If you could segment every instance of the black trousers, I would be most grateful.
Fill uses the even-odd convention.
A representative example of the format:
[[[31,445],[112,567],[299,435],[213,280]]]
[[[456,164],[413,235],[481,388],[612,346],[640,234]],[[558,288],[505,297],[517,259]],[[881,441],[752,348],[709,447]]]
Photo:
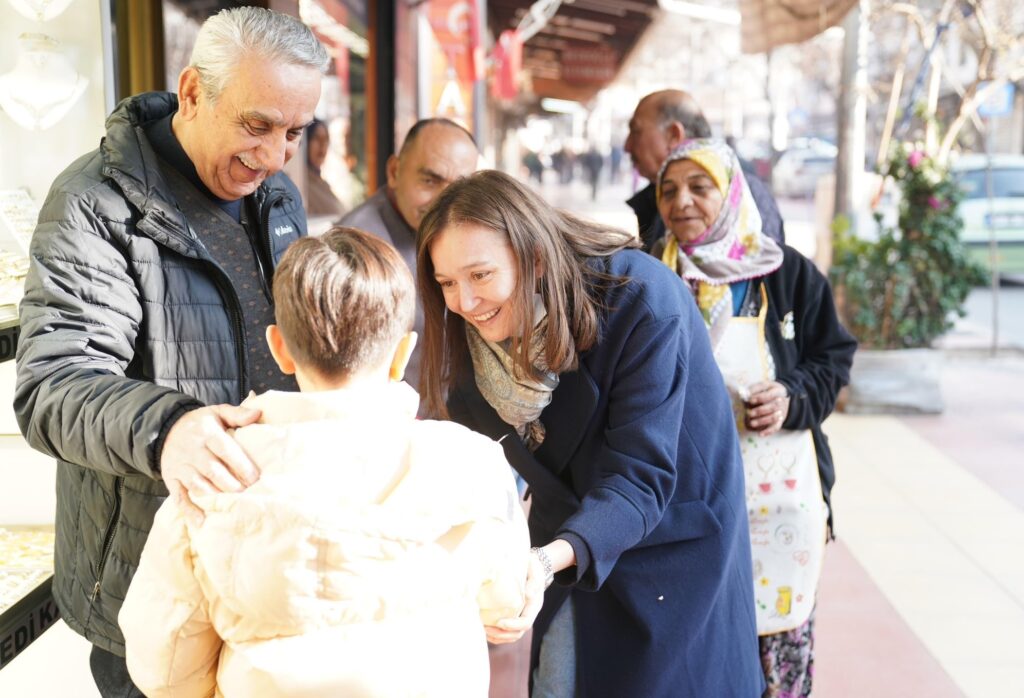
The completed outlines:
[[[125,658],[109,652],[94,645],[90,655],[90,668],[98,689],[103,698],[145,698],[143,693],[134,685],[128,672]]]

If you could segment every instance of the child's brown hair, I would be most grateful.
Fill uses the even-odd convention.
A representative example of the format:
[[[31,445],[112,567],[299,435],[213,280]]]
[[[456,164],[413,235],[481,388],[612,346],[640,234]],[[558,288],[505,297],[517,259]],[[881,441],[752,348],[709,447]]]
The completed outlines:
[[[321,236],[301,238],[288,248],[274,274],[273,290],[276,320],[289,351],[300,366],[332,379],[345,379],[363,370],[377,366],[388,360],[398,341],[412,328],[415,309],[415,292],[411,274],[405,262],[390,244],[368,233],[352,228],[338,226]]]

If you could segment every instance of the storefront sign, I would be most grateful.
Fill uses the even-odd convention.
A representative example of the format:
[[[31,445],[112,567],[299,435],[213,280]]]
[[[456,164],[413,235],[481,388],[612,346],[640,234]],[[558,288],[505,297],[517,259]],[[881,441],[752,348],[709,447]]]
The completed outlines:
[[[0,619],[0,670],[8,664],[46,630],[60,619],[60,614],[51,594],[51,580],[47,580],[3,615]]]
[[[0,362],[14,359],[16,353],[20,331],[20,327],[16,322],[8,326],[0,326]]]
[[[497,99],[512,100],[518,95],[520,76],[522,66],[523,43],[521,35],[514,29],[502,31],[493,50],[493,61],[495,68],[491,80],[491,95]]]
[[[617,68],[617,55],[613,48],[602,46],[581,45],[568,48],[561,53],[562,61],[561,72],[562,78],[566,83],[584,85],[604,85],[610,83],[615,76]]]

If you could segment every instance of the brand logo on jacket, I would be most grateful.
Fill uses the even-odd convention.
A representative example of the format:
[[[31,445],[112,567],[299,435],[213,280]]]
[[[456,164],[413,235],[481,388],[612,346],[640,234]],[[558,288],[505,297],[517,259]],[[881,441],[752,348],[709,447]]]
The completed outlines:
[[[276,226],[273,233],[277,236],[280,237],[285,235],[294,233],[294,229],[291,225]]]
[[[792,311],[787,312],[780,323],[780,326],[782,337],[787,340],[793,340],[795,337],[795,329],[794,316]]]

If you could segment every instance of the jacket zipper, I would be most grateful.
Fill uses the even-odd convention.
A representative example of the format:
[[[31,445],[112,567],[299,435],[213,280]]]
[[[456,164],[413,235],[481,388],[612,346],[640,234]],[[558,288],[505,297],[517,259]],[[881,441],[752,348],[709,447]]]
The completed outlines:
[[[234,330],[236,351],[236,359],[238,363],[238,392],[237,401],[240,402],[246,394],[246,381],[247,367],[245,359],[245,352],[246,338],[241,315],[240,302],[227,274],[215,261],[199,253],[195,258],[212,268],[215,282],[226,301],[225,306],[231,318]],[[190,241],[195,241],[196,237],[179,206],[178,210],[182,217],[182,222],[189,237]]]
[[[96,579],[91,597],[91,601],[95,602],[99,595],[101,588],[101,581],[116,530],[120,512],[123,495],[124,481],[124,477],[117,477],[116,481],[114,506],[107,524],[106,533],[97,572]]]
[[[259,255],[259,250],[254,249],[257,259],[263,290],[269,302],[273,305],[273,298],[271,288],[273,264],[273,248],[269,220],[273,207],[285,198],[285,194],[276,194],[265,199],[259,210],[259,217],[260,229],[257,233],[262,234],[267,258],[266,263],[270,265],[270,275],[266,271],[263,258]]]
[[[238,391],[238,401],[242,400],[246,394],[246,376],[248,371],[245,356],[246,339],[241,314],[240,303],[227,275],[215,261],[199,254],[198,258],[214,270],[218,286],[225,298],[232,300],[227,305],[234,327],[236,339],[236,357],[239,368]],[[266,238],[268,251],[271,256],[269,223],[270,211],[279,201],[285,198],[285,194],[280,193],[265,199],[262,206],[256,202],[262,228]],[[249,238],[254,252],[264,294],[272,302],[272,297],[261,256],[256,248],[255,241]],[[178,210],[191,242],[196,239],[183,213],[179,206]],[[157,214],[166,221],[166,217],[158,210]]]

